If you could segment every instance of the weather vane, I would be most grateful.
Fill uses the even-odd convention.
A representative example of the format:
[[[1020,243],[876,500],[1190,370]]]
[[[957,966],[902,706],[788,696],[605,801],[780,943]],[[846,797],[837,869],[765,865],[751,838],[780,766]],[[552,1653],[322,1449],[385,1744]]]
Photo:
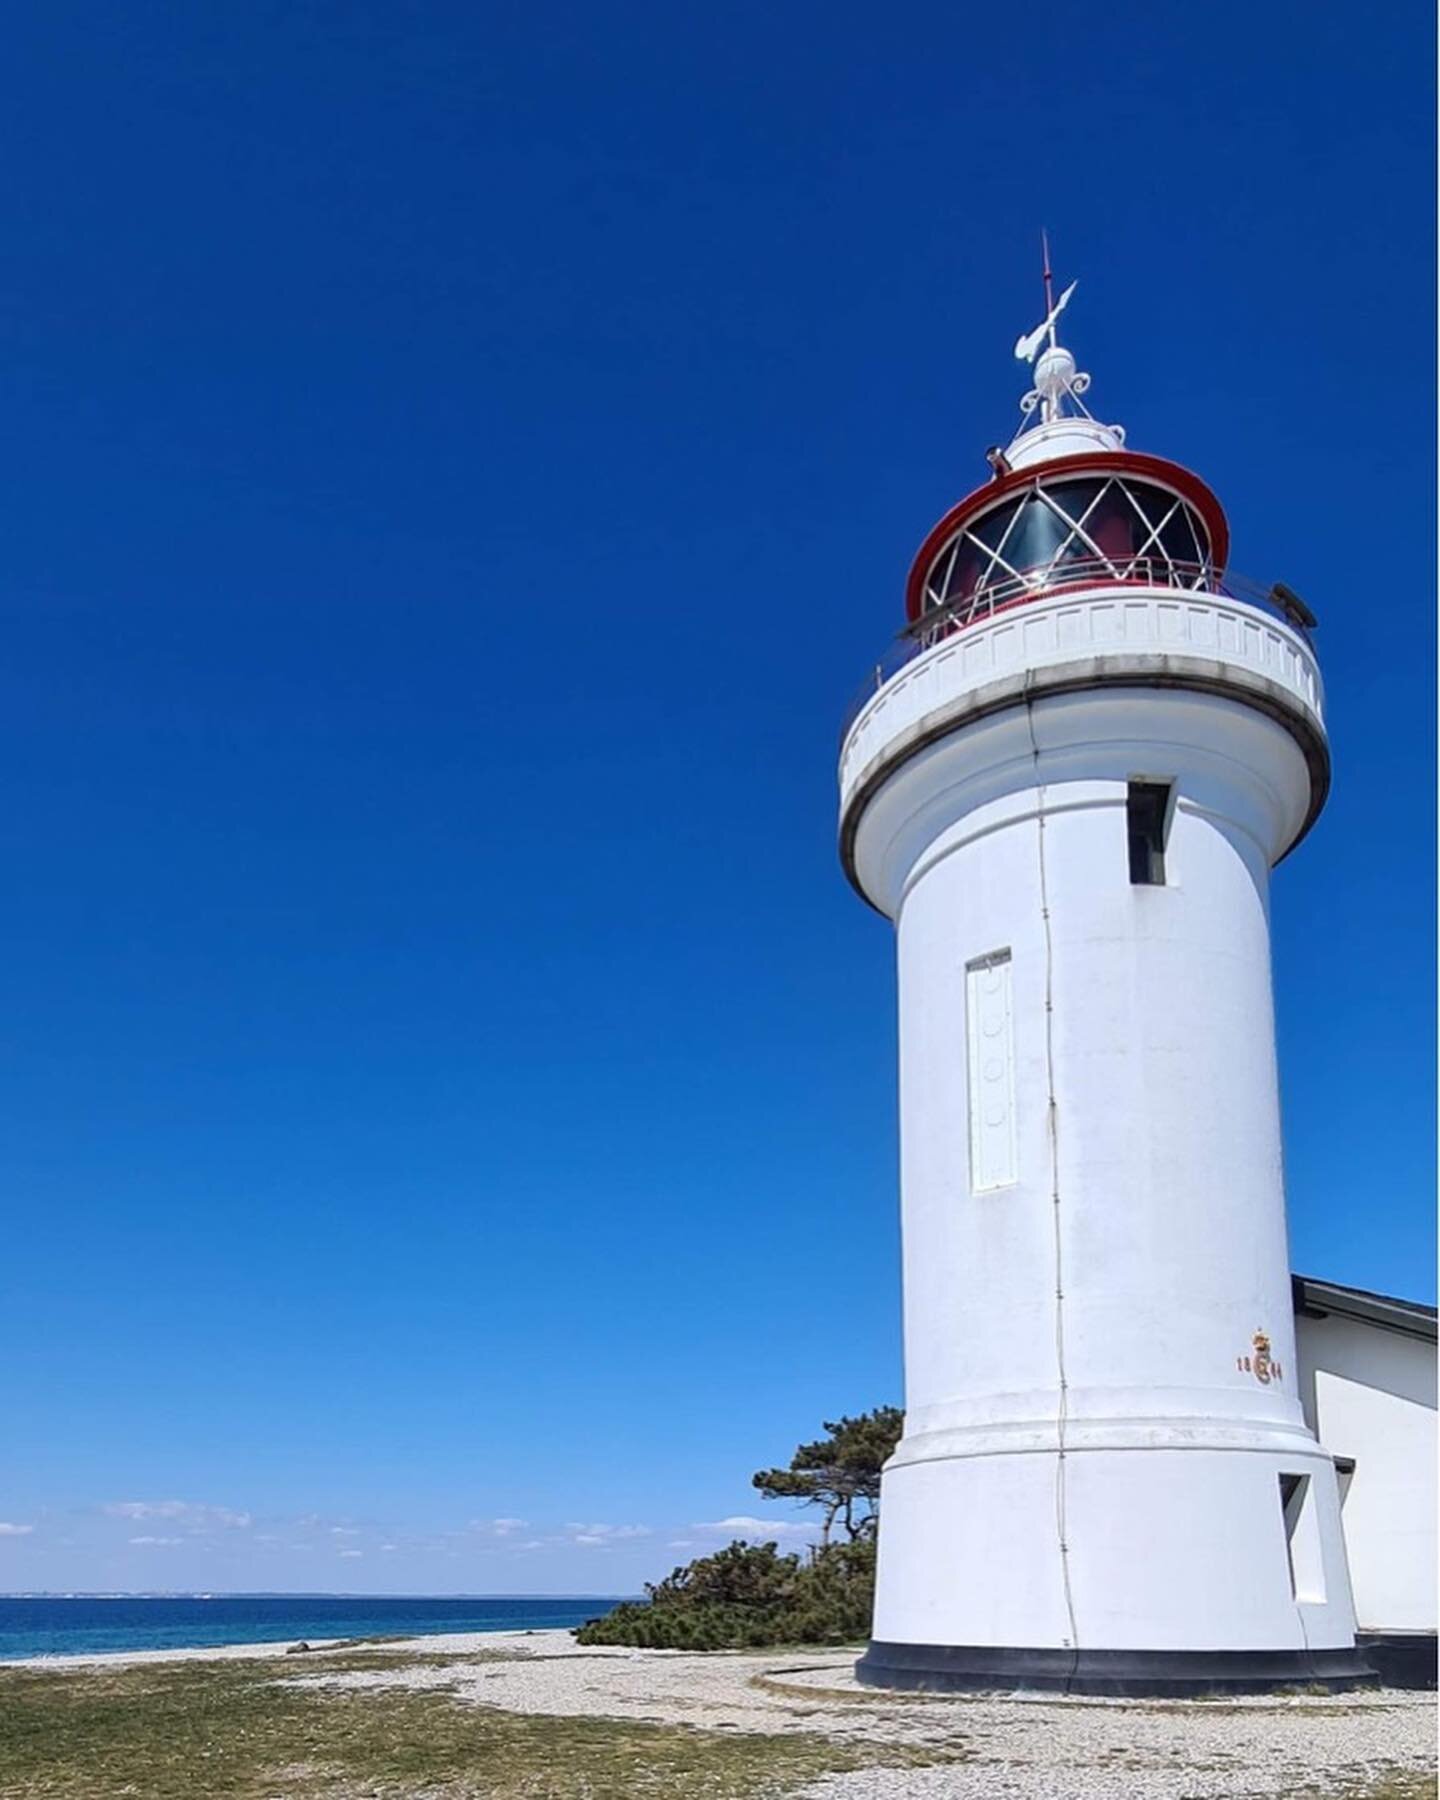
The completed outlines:
[[[1090,387],[1090,376],[1078,370],[1073,355],[1058,343],[1056,323],[1079,284],[1073,280],[1056,301],[1053,296],[1053,281],[1047,235],[1042,229],[1043,276],[1046,316],[1040,325],[1017,339],[1014,352],[1017,359],[1035,365],[1035,386],[1021,399],[1021,409],[1027,416],[1040,407],[1042,425],[1065,416],[1064,400],[1068,396],[1086,418],[1090,416],[1079,397]]]

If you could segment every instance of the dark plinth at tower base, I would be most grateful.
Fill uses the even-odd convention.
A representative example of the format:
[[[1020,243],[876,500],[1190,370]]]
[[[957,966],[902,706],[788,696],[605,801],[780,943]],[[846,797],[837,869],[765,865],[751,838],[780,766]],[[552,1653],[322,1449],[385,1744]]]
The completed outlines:
[[[1317,1686],[1336,1692],[1377,1684],[1377,1673],[1360,1649],[1319,1651],[1152,1651],[1039,1649],[946,1646],[873,1642],[856,1666],[856,1676],[865,1686],[909,1692],[966,1693],[1030,1691],[1128,1698],[1167,1698],[1261,1694],[1287,1688]]]

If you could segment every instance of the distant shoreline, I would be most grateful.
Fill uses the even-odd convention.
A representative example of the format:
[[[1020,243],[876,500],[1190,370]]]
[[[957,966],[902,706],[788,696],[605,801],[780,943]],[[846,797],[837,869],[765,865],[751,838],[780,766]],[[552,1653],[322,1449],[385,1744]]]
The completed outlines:
[[[90,1656],[225,1650],[382,1639],[429,1639],[447,1634],[570,1629],[610,1610],[618,1597],[602,1595],[501,1595],[207,1594],[32,1594],[0,1597],[0,1662],[71,1660]]]
[[[351,1641],[343,1638],[252,1642],[100,1652],[55,1652],[16,1657],[0,1657],[0,1668],[59,1668],[126,1667],[134,1665],[253,1658],[296,1657],[297,1668],[304,1668],[308,1654],[319,1654]],[[527,1628],[520,1630],[498,1626],[489,1630],[458,1632],[437,1632],[387,1641],[383,1647],[390,1652],[461,1653],[474,1649],[476,1639],[507,1638],[528,1649],[537,1647],[537,1639],[554,1648],[572,1641],[571,1628]],[[296,1653],[295,1642],[305,1641],[308,1652]]]
[[[446,1602],[514,1601],[563,1602],[605,1601],[612,1604],[641,1596],[581,1593],[497,1592],[429,1592],[354,1590],[21,1590],[0,1592],[0,1601],[201,1600],[364,1600]]]

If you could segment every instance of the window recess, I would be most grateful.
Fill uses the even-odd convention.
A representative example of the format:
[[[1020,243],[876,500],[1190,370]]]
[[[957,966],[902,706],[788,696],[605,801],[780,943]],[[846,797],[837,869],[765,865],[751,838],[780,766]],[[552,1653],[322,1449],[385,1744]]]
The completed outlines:
[[[1288,1473],[1279,1474],[1279,1496],[1286,1537],[1292,1595],[1297,1602],[1319,1604],[1326,1600],[1323,1554],[1315,1496],[1310,1474]]]
[[[1132,779],[1127,785],[1126,815],[1129,871],[1131,885],[1166,885],[1165,854],[1172,808],[1173,783]]]

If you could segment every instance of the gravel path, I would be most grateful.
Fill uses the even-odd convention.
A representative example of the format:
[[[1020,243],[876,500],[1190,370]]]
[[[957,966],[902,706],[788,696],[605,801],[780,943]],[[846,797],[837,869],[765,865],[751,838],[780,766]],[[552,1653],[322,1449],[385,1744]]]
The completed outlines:
[[[803,1790],[807,1800],[1195,1800],[1286,1800],[1309,1792],[1338,1797],[1388,1773],[1432,1771],[1435,1761],[1434,1696],[1391,1691],[1341,1696],[1166,1703],[1018,1697],[903,1698],[864,1689],[852,1678],[853,1651],[785,1657],[771,1653],[695,1654],[581,1647],[565,1632],[476,1634],[406,1644],[421,1660],[391,1670],[286,1676],[362,1687],[392,1684],[450,1688],[458,1697],[523,1713],[602,1716],[722,1730],[817,1733],[840,1741],[930,1746],[964,1758],[929,1770],[874,1769],[826,1778]],[[449,1667],[422,1660],[436,1652],[504,1655],[508,1659]]]
[[[403,1654],[393,1667],[329,1671],[308,1656],[288,1657],[280,1679],[361,1689],[391,1686],[452,1691],[461,1699],[530,1715],[591,1716],[754,1733],[811,1733],[880,1750],[895,1744],[932,1748],[959,1759],[928,1769],[875,1768],[825,1778],[803,1789],[804,1800],[1298,1800],[1304,1795],[1340,1800],[1387,1774],[1431,1772],[1435,1765],[1435,1700],[1431,1695],[1390,1691],[1342,1696],[1162,1703],[997,1696],[966,1698],[902,1697],[865,1690],[853,1678],[854,1652],[697,1654],[578,1646],[566,1631],[446,1634],[385,1646]],[[211,1659],[218,1655],[281,1658],[286,1645],[49,1660],[50,1668]]]

